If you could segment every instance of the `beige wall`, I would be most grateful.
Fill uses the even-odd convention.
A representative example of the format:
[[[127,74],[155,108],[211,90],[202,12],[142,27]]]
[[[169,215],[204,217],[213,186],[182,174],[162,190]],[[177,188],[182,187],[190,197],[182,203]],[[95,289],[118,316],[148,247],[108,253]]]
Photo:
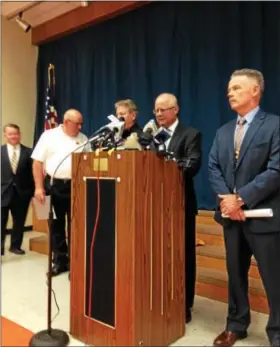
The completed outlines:
[[[30,147],[33,145],[33,141],[36,107],[36,74],[37,52],[37,47],[31,45],[31,32],[26,33],[13,21],[8,21],[2,17],[1,20],[1,29],[2,45],[1,53],[2,90],[2,98],[1,121],[2,126],[6,123],[11,122],[19,125],[22,133],[22,143]],[[25,225],[32,225],[32,217],[30,212]],[[2,131],[1,135],[3,144],[5,142]]]

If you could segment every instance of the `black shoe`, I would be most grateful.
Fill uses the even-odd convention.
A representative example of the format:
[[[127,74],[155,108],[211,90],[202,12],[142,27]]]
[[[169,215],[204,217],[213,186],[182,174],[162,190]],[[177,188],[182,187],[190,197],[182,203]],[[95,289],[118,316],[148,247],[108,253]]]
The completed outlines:
[[[19,248],[11,248],[10,247],[9,252],[17,255],[24,255],[25,253],[25,251]]]
[[[190,323],[192,319],[192,315],[190,310],[187,310],[186,315],[186,324]]]
[[[51,273],[52,277],[57,276],[62,273],[67,272],[69,270],[67,265],[60,265],[57,264],[53,265]]]

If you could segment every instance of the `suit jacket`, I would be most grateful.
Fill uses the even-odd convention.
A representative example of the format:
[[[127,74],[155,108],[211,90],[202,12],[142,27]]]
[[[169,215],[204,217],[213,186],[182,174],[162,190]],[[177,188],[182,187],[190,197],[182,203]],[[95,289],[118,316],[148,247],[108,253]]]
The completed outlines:
[[[7,145],[2,145],[1,148],[1,201],[3,207],[8,206],[11,201],[15,189],[20,197],[29,201],[33,195],[34,191],[34,184],[32,172],[32,161],[31,157],[32,149],[25,146],[21,144],[20,155],[16,174],[13,174],[9,158],[8,153]]]
[[[260,233],[280,231],[280,140],[279,136],[280,132],[280,117],[259,110],[255,116],[247,131],[243,140],[238,161],[235,164],[234,153],[234,135],[236,124],[236,119],[226,124],[218,130],[209,157],[209,176],[213,189],[216,194],[232,194],[235,188],[237,192],[245,202],[245,209],[250,209],[269,208],[273,209],[274,215],[272,218],[254,218],[246,221],[250,224],[252,232]],[[226,225],[234,222],[228,219],[223,219],[217,202],[217,210],[215,214],[215,220],[221,224]]]
[[[179,122],[171,139],[168,147],[168,151],[174,153],[175,158],[179,161],[184,161],[189,164],[183,169],[184,171],[185,193],[186,199],[185,201],[186,213],[195,214],[197,213],[197,204],[195,191],[194,186],[193,178],[198,172],[201,166],[202,153],[201,146],[201,133],[197,130],[191,127],[185,126]]]

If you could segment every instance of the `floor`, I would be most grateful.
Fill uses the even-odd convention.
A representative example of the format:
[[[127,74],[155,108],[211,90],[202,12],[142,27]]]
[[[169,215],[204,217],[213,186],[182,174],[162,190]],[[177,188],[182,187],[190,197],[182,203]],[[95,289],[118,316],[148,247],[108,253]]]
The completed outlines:
[[[42,330],[46,328],[47,291],[46,282],[47,257],[34,252],[29,252],[24,256],[11,255],[7,250],[5,255],[2,259],[1,273],[2,281],[2,301],[1,314],[5,317],[26,328],[34,332]],[[201,297],[197,297],[195,303],[193,314],[193,321],[186,327],[186,335],[175,343],[174,346],[211,346],[213,340],[216,336],[224,327],[227,308],[225,304],[217,302]],[[53,328],[58,328],[69,332],[69,287],[68,274],[63,274],[53,279],[53,285],[60,308],[60,313],[53,323]],[[259,313],[252,312],[252,323],[248,332],[249,334],[248,338],[239,343],[238,346],[269,346],[265,333],[265,327],[267,320],[267,315]],[[29,238],[42,235],[37,232],[25,232],[23,249],[28,250]],[[84,344],[72,338],[70,338],[70,346],[84,346]],[[53,301],[53,315],[57,312]],[[9,245],[9,238],[6,239],[6,249]]]
[[[26,329],[12,321],[11,321],[4,317],[1,317],[1,345],[7,347],[9,346],[13,347],[15,346],[20,347],[20,346],[24,347],[29,345],[30,339],[32,338],[33,334],[31,331]]]

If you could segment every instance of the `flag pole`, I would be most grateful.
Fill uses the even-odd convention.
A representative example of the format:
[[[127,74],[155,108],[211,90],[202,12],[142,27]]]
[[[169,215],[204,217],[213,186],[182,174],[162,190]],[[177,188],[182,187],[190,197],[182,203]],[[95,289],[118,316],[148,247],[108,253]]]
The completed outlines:
[[[50,207],[48,223],[48,227],[49,231],[48,236],[49,249],[48,254],[48,262],[47,283],[48,287],[47,300],[47,329],[37,332],[31,339],[28,346],[37,347],[41,347],[46,346],[53,347],[63,347],[69,345],[69,338],[68,334],[64,331],[59,329],[53,329],[51,325],[52,321],[51,316],[52,318],[52,252],[51,231],[51,227],[53,220],[54,216],[53,211],[52,190],[53,180],[51,180],[50,199]],[[48,88],[52,88],[52,93],[54,93],[55,83],[55,70],[54,65],[50,64],[48,70]],[[53,79],[51,74],[53,71]]]

